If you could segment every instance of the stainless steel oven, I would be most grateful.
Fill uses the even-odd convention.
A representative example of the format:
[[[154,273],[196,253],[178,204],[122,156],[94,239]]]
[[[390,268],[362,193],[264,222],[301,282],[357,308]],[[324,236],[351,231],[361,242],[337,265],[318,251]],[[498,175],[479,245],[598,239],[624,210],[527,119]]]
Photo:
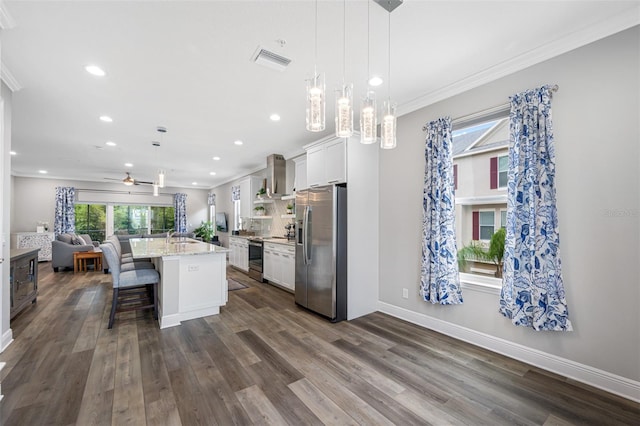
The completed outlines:
[[[260,282],[263,282],[263,241],[259,239],[249,239],[248,244],[248,254],[249,276]]]

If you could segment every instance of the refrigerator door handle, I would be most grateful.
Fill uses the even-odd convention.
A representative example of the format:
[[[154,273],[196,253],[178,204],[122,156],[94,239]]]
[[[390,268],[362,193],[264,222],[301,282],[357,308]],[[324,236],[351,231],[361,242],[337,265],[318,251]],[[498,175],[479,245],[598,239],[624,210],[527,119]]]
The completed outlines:
[[[311,264],[310,247],[311,239],[309,233],[309,219],[311,211],[311,207],[306,205],[304,215],[304,252],[303,250],[304,256],[305,264]]]

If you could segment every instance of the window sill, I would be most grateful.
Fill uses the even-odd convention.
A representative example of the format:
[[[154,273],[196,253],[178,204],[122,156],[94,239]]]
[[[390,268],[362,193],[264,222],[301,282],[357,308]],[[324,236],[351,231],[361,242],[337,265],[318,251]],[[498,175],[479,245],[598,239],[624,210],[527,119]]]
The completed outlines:
[[[464,273],[460,273],[460,280],[462,288],[491,294],[500,295],[502,284],[502,280],[497,278],[489,277],[485,277],[473,274]]]

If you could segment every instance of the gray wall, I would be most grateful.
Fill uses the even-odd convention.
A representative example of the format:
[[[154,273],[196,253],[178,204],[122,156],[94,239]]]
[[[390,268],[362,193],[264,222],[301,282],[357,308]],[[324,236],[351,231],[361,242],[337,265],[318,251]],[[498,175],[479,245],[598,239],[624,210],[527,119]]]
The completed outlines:
[[[41,221],[47,221],[53,228],[55,208],[55,187],[60,186],[72,186],[76,188],[115,191],[111,193],[105,192],[78,191],[77,198],[79,202],[88,203],[108,203],[158,205],[173,205],[173,194],[179,192],[187,194],[187,215],[188,229],[192,230],[198,226],[202,220],[208,220],[207,190],[202,189],[166,188],[160,190],[160,194],[167,194],[155,198],[151,194],[151,187],[141,185],[130,188],[118,183],[108,183],[68,180],[31,178],[25,177],[12,177],[11,224],[11,233],[26,231],[35,231],[37,223]],[[132,195],[120,193],[124,191],[131,191]]]
[[[398,149],[380,154],[380,301],[398,308],[408,316],[416,315],[435,320],[442,324],[462,327],[637,381],[640,377],[640,280],[638,268],[640,238],[639,131],[639,50],[640,30],[636,27],[625,31],[407,115],[398,120]],[[421,257],[422,191],[424,168],[424,133],[421,129],[426,122],[448,115],[455,118],[506,103],[511,94],[548,83],[560,85],[553,101],[553,109],[557,162],[557,194],[563,273],[573,332],[538,332],[514,325],[498,313],[499,295],[464,289],[464,304],[460,306],[434,306],[422,300],[418,294]],[[411,288],[409,299],[402,299],[402,287]]]

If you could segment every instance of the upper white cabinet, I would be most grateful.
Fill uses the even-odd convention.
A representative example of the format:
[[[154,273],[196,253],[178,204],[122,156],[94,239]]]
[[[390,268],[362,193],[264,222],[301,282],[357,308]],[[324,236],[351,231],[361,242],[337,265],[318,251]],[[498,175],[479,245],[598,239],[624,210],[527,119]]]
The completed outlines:
[[[256,197],[256,194],[262,186],[263,182],[261,178],[253,176],[245,177],[239,182],[240,188],[240,217],[247,218],[254,216],[254,201]]]
[[[347,161],[346,146],[347,148],[346,139],[332,137],[331,138],[322,140],[305,147],[307,154],[307,181],[308,187],[313,187],[331,184],[342,183],[347,181],[346,167]]]
[[[294,159],[295,167],[295,180],[294,187],[296,191],[308,188],[307,177],[307,160],[306,156],[302,156]]]

